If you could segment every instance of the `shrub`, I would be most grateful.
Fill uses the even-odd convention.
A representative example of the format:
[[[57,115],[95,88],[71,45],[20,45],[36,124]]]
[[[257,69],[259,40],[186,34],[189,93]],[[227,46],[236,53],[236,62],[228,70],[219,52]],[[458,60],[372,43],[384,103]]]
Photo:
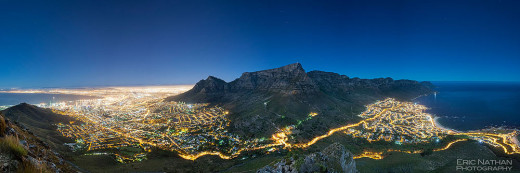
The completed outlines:
[[[0,139],[0,149],[3,151],[9,152],[14,155],[20,158],[27,155],[28,151],[20,144],[19,139],[15,136],[14,136],[8,135],[10,136],[6,136]]]
[[[17,173],[48,173],[52,172],[50,171],[49,170],[45,164],[42,164],[36,165],[32,162],[27,160],[24,160],[21,167],[18,168]]]
[[[5,133],[5,131],[7,127],[7,125],[3,116],[0,114],[0,136],[3,136]]]

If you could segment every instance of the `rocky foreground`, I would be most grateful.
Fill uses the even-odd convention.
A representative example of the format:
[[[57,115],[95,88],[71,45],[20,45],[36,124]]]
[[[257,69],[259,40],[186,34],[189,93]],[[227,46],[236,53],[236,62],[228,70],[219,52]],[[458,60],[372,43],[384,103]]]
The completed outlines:
[[[332,173],[336,172],[351,173],[357,173],[356,166],[352,153],[346,150],[344,146],[338,143],[335,143],[330,145],[324,149],[320,152],[313,153],[308,155],[303,158],[295,159],[293,156],[287,159],[283,159],[279,162],[272,165],[268,165],[258,170],[257,173],[300,173],[323,172],[328,172]]]
[[[57,172],[55,173],[64,172],[78,172],[76,168],[63,159],[58,152],[56,152],[47,144],[36,137],[27,129],[5,118],[1,112],[0,115],[0,172],[12,173],[17,172]]]

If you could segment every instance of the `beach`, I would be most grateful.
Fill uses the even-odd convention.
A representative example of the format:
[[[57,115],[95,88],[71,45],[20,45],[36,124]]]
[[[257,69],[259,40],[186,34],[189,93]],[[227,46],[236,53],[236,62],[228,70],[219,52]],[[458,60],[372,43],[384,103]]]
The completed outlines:
[[[459,131],[449,128],[446,127],[439,123],[438,120],[440,117],[436,117],[432,115],[429,115],[433,117],[433,121],[435,125],[435,127],[448,131],[455,132],[459,132]]]

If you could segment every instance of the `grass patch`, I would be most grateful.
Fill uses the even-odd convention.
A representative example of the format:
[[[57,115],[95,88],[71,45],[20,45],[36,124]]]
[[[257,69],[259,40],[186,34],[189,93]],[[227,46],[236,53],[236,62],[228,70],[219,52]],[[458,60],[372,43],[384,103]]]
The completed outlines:
[[[3,151],[9,152],[14,155],[20,158],[27,155],[28,151],[20,144],[19,140],[16,136],[12,136],[10,135],[9,136],[5,136],[5,137],[0,139],[0,149]]]
[[[5,130],[7,126],[7,125],[3,116],[0,114],[0,135],[4,135],[5,134]]]
[[[47,166],[43,164],[37,165],[34,164],[30,161],[23,161],[22,166],[15,172],[20,173],[48,173],[52,172],[47,168]]]

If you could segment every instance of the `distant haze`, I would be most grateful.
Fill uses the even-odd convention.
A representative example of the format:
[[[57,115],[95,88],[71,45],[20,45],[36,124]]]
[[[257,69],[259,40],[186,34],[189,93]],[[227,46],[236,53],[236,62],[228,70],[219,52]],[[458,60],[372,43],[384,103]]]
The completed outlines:
[[[192,84],[211,75],[230,81],[240,76],[242,72],[274,68],[299,61],[307,71],[318,70],[335,72],[352,77],[368,78],[387,77],[425,81],[520,81],[520,9],[520,1],[513,0],[491,1],[414,1],[250,1],[109,1],[80,0],[76,1],[17,1],[0,1],[0,23],[0,61],[0,88],[21,87],[58,87],[128,85]]]

